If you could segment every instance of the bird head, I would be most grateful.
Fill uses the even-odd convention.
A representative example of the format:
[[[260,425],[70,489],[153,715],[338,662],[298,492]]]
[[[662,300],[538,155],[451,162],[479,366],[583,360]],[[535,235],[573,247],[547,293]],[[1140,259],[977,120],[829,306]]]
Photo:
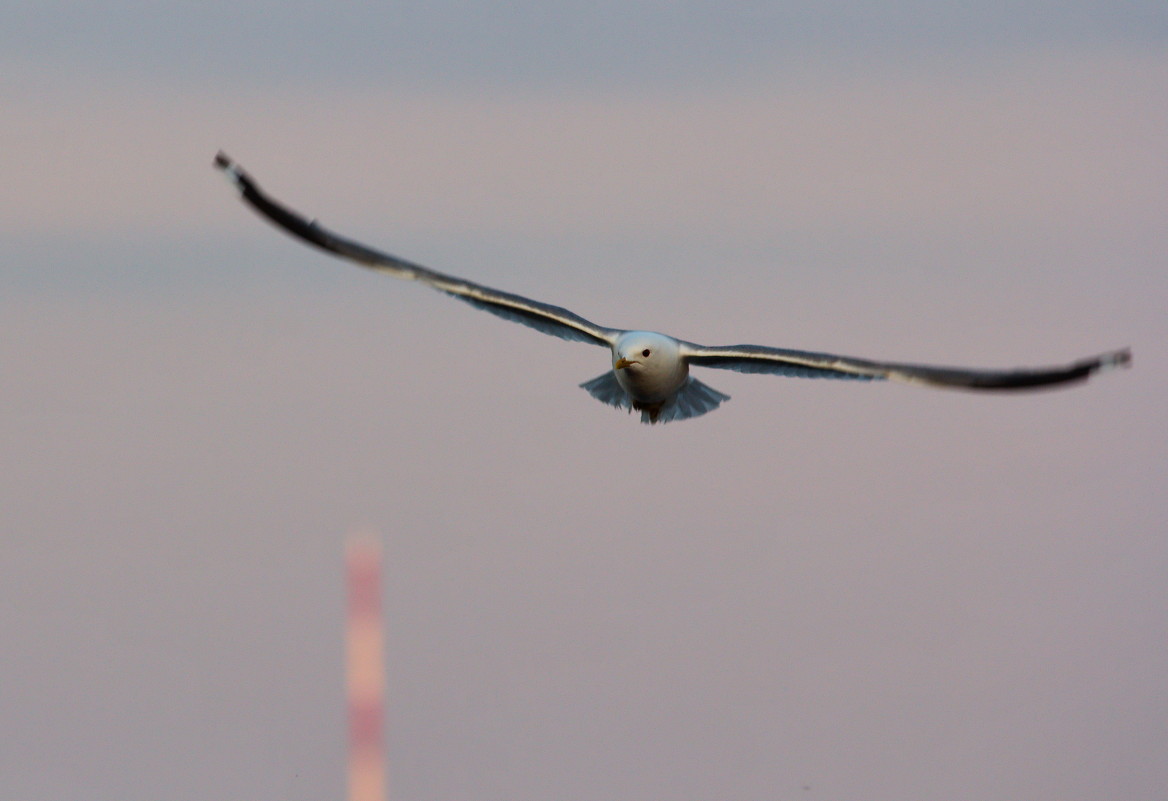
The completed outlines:
[[[621,384],[633,394],[647,397],[668,395],[678,388],[684,380],[688,372],[686,365],[681,358],[678,342],[672,338],[654,332],[630,331],[620,336],[613,349],[613,368]]]

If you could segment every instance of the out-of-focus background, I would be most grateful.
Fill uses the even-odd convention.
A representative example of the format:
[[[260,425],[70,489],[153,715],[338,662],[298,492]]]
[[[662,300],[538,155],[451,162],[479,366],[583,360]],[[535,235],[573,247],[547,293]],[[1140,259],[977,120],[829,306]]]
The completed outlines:
[[[1168,270],[1168,8],[1150,0],[1010,4],[717,2],[332,4],[301,2],[16,2],[0,27],[0,233],[0,796],[45,801],[338,798],[344,791],[343,538],[357,526],[380,531],[385,551],[391,795],[396,799],[1157,799],[1168,784],[1168,495]],[[734,399],[702,419],[648,428],[576,388],[608,367],[608,353],[508,324],[419,287],[359,271],[286,239],[246,210],[209,164],[221,146],[279,197],[341,231],[442,270],[568,307],[604,325],[655,329],[707,344],[750,342],[890,359],[994,367],[1055,363],[1131,344],[1136,366],[1072,389],[1009,397],[705,371],[701,378]]]

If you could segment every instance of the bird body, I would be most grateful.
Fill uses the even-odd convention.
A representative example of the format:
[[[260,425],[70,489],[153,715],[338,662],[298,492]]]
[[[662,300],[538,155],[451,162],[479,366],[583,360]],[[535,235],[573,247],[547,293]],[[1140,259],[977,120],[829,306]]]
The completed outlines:
[[[1130,364],[1130,350],[1122,349],[1083,359],[1064,366],[1006,370],[984,370],[874,361],[844,356],[755,345],[705,346],[654,332],[608,328],[594,323],[566,309],[441,273],[335,234],[274,200],[234,161],[220,151],[214,162],[256,212],[289,234],[341,258],[401,278],[420,281],[483,310],[559,338],[609,347],[613,369],[579,386],[606,404],[641,413],[642,423],[658,423],[697,417],[716,408],[730,397],[713,389],[689,374],[690,366],[809,378],[820,377],[867,380],[890,380],[971,390],[1023,390],[1082,381],[1095,372]]]

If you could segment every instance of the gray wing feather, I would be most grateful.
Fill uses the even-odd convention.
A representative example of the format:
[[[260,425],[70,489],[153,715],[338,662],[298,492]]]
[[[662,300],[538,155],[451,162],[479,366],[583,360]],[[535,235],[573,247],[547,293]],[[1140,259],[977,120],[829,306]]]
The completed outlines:
[[[597,325],[564,308],[536,301],[438,272],[398,257],[378,251],[360,243],[336,234],[286,207],[262,191],[252,177],[225,154],[219,152],[214,162],[237,188],[245,202],[264,218],[289,234],[334,255],[400,278],[420,281],[485,311],[560,338],[600,345],[610,346],[621,331]]]
[[[1125,349],[1079,360],[1068,365],[1004,370],[988,370],[872,361],[838,355],[747,345],[708,347],[682,342],[683,357],[692,365],[754,373],[768,373],[788,376],[872,380],[888,380],[973,390],[1023,390],[1085,380],[1092,373],[1130,364],[1130,351]]]
[[[518,323],[542,332],[565,340],[608,345],[606,340],[598,340],[595,331],[603,330],[562,308],[540,304],[524,299],[519,302],[509,305],[499,302],[499,298],[508,293],[496,292],[496,299],[490,302],[467,294],[460,294],[445,290],[448,294],[473,306],[503,319]],[[574,318],[578,322],[574,325],[565,324],[565,321]],[[538,311],[531,309],[535,304],[542,308]],[[585,328],[579,323],[584,323],[592,328]]]

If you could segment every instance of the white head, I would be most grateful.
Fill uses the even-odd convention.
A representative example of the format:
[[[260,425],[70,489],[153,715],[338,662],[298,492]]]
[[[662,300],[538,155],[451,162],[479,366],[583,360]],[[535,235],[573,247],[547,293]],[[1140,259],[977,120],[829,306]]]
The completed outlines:
[[[628,331],[619,337],[613,347],[613,368],[618,381],[625,390],[636,400],[644,402],[657,402],[668,398],[682,386],[688,374],[688,366],[681,357],[678,342],[672,338],[659,333],[640,331]]]

